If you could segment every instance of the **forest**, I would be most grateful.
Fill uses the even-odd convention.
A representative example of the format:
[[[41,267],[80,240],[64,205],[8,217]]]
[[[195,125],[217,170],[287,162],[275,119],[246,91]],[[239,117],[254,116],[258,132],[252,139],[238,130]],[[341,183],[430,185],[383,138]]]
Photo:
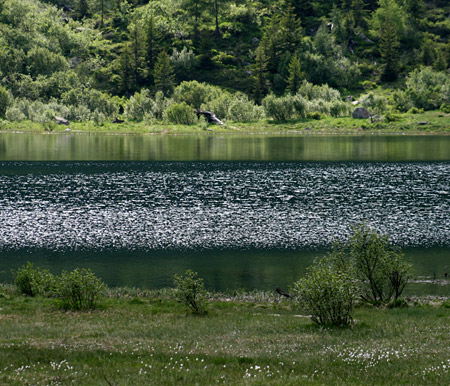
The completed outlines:
[[[224,121],[251,121],[269,118],[278,121],[301,118],[319,119],[325,116],[348,116],[354,108],[351,102],[356,99],[373,114],[383,115],[434,110],[450,113],[450,5],[447,0],[314,0],[146,0],[0,0],[0,118],[8,122],[29,121],[45,123],[57,116],[73,121],[91,121],[99,124],[119,118],[130,121],[166,121],[179,124],[196,123],[195,109],[211,110]]]

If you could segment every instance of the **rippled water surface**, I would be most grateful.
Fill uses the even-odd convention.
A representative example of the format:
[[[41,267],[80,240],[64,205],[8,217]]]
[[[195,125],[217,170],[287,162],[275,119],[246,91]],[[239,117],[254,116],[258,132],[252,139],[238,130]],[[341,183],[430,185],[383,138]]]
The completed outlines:
[[[439,162],[0,162],[0,279],[9,277],[9,269],[31,259],[55,270],[76,266],[91,266],[112,285],[143,285],[153,287],[170,284],[170,276],[186,268],[194,268],[205,276],[207,283],[218,289],[242,287],[251,288],[270,288],[278,284],[286,285],[297,279],[304,269],[321,250],[328,248],[335,238],[347,238],[350,226],[364,220],[379,231],[390,235],[392,241],[406,249],[408,255],[416,261],[417,274],[438,276],[448,269],[450,242],[450,162]]]

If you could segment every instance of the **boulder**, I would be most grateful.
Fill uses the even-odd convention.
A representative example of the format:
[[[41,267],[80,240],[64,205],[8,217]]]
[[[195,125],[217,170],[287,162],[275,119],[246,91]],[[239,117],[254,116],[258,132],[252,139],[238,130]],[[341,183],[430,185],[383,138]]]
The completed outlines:
[[[57,124],[69,125],[70,123],[69,121],[61,117],[56,116],[54,119]]]
[[[203,111],[198,109],[194,112],[196,112],[198,118],[202,115],[206,118],[208,123],[211,123],[220,125],[224,125],[224,124],[214,113],[207,111]]]
[[[358,107],[353,111],[352,116],[355,119],[365,119],[370,118],[371,115],[368,110],[363,107]]]

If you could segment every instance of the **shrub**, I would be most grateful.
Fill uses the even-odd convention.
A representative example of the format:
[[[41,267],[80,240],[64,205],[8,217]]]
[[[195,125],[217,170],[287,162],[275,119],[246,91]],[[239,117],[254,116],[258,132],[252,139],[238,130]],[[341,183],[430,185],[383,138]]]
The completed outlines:
[[[307,81],[304,81],[299,88],[297,93],[303,97],[308,100],[321,99],[327,102],[329,102],[337,100],[341,100],[341,96],[339,91],[331,87],[326,84],[322,85],[315,85]]]
[[[54,276],[48,271],[44,269],[36,268],[34,266],[30,261],[24,266],[23,266],[13,273],[14,279],[14,283],[20,293],[28,296],[45,295],[49,295],[54,292],[55,282]]]
[[[207,294],[203,283],[203,279],[197,277],[197,273],[187,269],[184,276],[174,275],[175,292],[177,301],[187,306],[193,313],[201,315],[205,314],[207,311]]]
[[[14,121],[18,122],[23,121],[27,118],[26,117],[24,113],[17,107],[15,106],[13,106],[8,108],[5,115],[6,119],[13,122]]]
[[[443,72],[437,72],[429,67],[423,67],[425,68],[415,70],[410,73],[406,81],[406,94],[409,100],[415,107],[427,110],[436,109],[443,103],[450,102],[450,75]]]
[[[127,119],[137,121],[142,121],[147,114],[152,113],[154,101],[150,98],[149,91],[144,89],[140,92],[136,92],[133,96],[131,96],[128,102],[125,107],[125,114]]]
[[[353,320],[352,313],[354,305],[358,292],[358,288],[350,273],[348,265],[342,255],[339,251],[335,251],[327,256],[315,262],[315,264],[308,268],[305,277],[293,284],[292,291],[298,304],[309,314],[311,319],[316,323],[322,326],[327,325],[342,326],[346,326],[351,324]]]
[[[10,96],[7,90],[2,86],[0,86],[0,117],[4,117],[7,109],[10,103]]]
[[[278,121],[282,121],[294,118],[295,114],[294,105],[294,97],[291,95],[287,95],[283,97],[277,97],[273,94],[269,94],[262,100],[262,104],[266,115],[271,118]]]
[[[364,107],[375,114],[382,115],[385,113],[387,106],[387,100],[384,96],[378,95],[372,92],[369,92],[369,93],[362,95],[359,100],[359,103]]]
[[[221,119],[225,119],[242,122],[261,119],[264,115],[264,111],[262,107],[257,105],[244,94],[238,92],[233,94],[226,92],[224,92],[221,96],[201,106],[201,109],[209,110],[213,112]]]
[[[61,300],[63,308],[74,310],[84,310],[96,308],[96,304],[101,294],[106,288],[106,286],[101,279],[97,278],[89,269],[78,269],[78,268],[71,272],[64,271],[58,279],[56,286],[56,296]]]
[[[194,108],[199,108],[203,104],[213,100],[219,97],[224,92],[221,88],[204,83],[202,83],[195,81],[185,81],[178,85],[175,89],[172,97],[176,102],[180,103],[184,102]]]
[[[165,114],[165,119],[170,122],[176,124],[181,124],[188,125],[193,124],[197,122],[197,117],[193,109],[189,105],[184,102],[180,103],[173,103],[166,109]]]
[[[370,229],[364,223],[353,228],[353,234],[350,238],[348,247],[350,251],[351,260],[355,273],[360,285],[361,296],[364,300],[375,303],[382,302],[389,302],[393,297],[394,301],[400,297],[410,278],[411,272],[411,265],[403,260],[403,255],[400,250],[391,245],[386,235],[381,235]]]

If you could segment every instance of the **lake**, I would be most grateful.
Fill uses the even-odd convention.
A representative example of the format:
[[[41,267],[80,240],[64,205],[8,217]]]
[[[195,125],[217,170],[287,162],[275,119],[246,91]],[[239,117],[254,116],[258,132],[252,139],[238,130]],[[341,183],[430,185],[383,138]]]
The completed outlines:
[[[0,134],[0,281],[11,281],[10,270],[30,261],[56,272],[77,267],[90,267],[109,284],[156,288],[171,285],[171,276],[190,268],[199,272],[208,287],[220,290],[229,288],[262,289],[285,288],[300,277],[315,257],[324,255],[335,239],[344,240],[350,234],[350,227],[363,220],[404,249],[406,257],[413,262],[416,278],[425,279],[426,283],[411,285],[410,293],[450,294],[450,286],[433,283],[432,278],[444,279],[444,273],[450,271],[450,136],[324,136],[196,135],[170,136],[150,135],[130,136],[66,134],[60,135]]]

